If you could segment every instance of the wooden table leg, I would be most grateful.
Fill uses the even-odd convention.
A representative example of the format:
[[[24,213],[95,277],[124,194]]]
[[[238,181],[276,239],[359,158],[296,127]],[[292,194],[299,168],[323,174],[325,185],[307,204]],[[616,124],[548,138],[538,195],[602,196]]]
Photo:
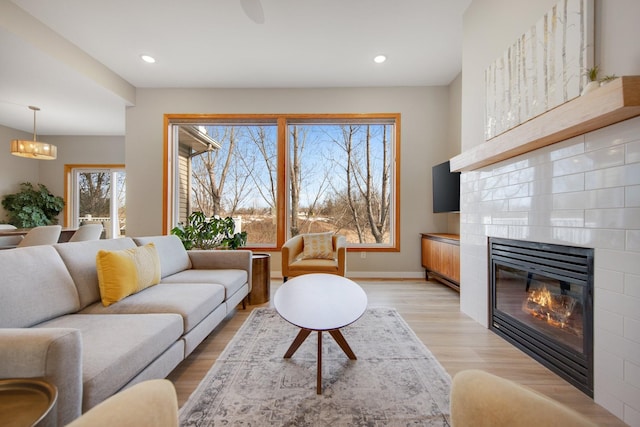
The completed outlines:
[[[312,331],[311,330],[302,328],[285,354],[283,358],[291,358],[296,351],[309,335]]]
[[[317,394],[322,394],[322,331],[318,331],[318,337],[317,372]]]
[[[346,340],[342,334],[339,329],[329,330],[329,332],[331,335],[348,357],[352,360],[357,360],[355,354],[350,347]]]
[[[328,331],[340,347],[351,360],[357,360],[355,353],[352,350],[339,329],[335,329]],[[318,331],[317,354],[317,386],[316,388],[317,394],[322,394],[322,331]],[[293,355],[310,334],[313,330],[301,328],[301,329],[285,354],[283,358],[291,358]]]

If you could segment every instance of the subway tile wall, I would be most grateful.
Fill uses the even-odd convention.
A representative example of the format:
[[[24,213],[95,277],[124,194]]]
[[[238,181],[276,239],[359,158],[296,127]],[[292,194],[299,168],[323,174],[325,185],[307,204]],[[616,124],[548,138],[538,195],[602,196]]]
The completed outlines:
[[[488,269],[487,238],[491,236],[595,248],[594,307],[594,400],[631,426],[640,426],[640,117],[632,119],[519,156],[475,171],[463,173],[461,179],[461,309],[483,325],[488,326]]]

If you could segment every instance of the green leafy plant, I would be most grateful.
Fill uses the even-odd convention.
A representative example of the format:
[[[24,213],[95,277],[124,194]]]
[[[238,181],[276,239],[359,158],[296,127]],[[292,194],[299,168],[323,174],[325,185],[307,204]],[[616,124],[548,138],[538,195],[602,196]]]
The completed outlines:
[[[3,196],[2,205],[7,213],[9,223],[19,228],[32,228],[38,226],[57,224],[57,217],[64,208],[64,201],[62,197],[56,196],[49,192],[46,186],[39,184],[37,189],[30,183],[20,183],[21,190],[17,193]]]
[[[594,66],[594,67],[587,69],[586,74],[587,77],[590,82],[608,83],[609,82],[617,78],[616,74],[606,75],[599,79],[598,76],[600,72],[599,66]]]
[[[588,69],[587,70],[586,74],[590,82],[591,81],[598,81],[599,67],[597,65],[593,67]]]
[[[247,239],[247,235],[246,231],[235,233],[235,222],[232,217],[222,218],[218,216],[212,216],[208,218],[201,212],[193,212],[187,219],[186,224],[180,223],[171,230],[171,234],[175,235],[180,238],[186,250],[195,249],[213,249],[217,248],[236,249],[246,244]]]
[[[607,83],[618,78],[615,74],[611,74],[613,75],[607,75],[600,79],[600,82],[603,83]]]

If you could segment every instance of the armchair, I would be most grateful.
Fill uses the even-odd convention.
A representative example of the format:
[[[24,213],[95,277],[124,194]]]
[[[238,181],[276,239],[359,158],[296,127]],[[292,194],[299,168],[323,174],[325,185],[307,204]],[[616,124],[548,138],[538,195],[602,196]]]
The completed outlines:
[[[346,236],[338,235],[331,233],[314,233],[294,236],[283,245],[281,250],[283,282],[288,278],[311,273],[324,273],[345,276],[346,270]],[[318,251],[314,249],[318,247],[318,242],[330,244],[331,248],[327,251]],[[305,241],[307,246],[305,251]]]
[[[155,379],[141,382],[114,395],[94,407],[66,427],[109,427],[113,426],[124,427],[153,426],[158,427],[178,427],[178,406],[175,388],[171,382],[165,379]]]
[[[40,226],[32,228],[24,237],[17,246],[21,247],[43,245],[52,245],[58,242],[61,232],[62,227],[59,225],[50,225],[46,226]]]
[[[575,411],[556,401],[533,390],[514,382],[480,370],[470,369],[459,372],[453,379],[450,398],[451,424],[455,427],[508,427],[518,426],[523,427],[551,426],[574,427],[597,427],[594,423]]]
[[[9,249],[14,248],[23,240],[23,235],[10,235],[8,236],[0,236],[0,249]],[[15,226],[8,224],[0,224],[0,231],[4,230],[5,231],[10,231],[17,230]]]
[[[79,227],[71,237],[68,242],[86,241],[91,240],[99,240],[103,232],[104,226],[100,223],[92,223],[90,224],[84,224]]]

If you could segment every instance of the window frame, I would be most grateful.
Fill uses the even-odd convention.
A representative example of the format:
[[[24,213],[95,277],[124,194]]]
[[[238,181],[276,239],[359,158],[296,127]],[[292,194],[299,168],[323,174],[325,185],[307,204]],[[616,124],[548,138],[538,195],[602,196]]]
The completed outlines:
[[[74,182],[77,172],[97,172],[108,171],[112,174],[115,172],[122,172],[126,174],[126,169],[124,164],[64,164],[64,192],[65,212],[63,222],[65,228],[74,227],[79,226],[73,222],[76,215],[75,211],[79,206],[77,186]],[[110,214],[113,215],[114,209],[113,203],[110,203]],[[116,190],[115,187],[112,187],[112,192]],[[111,199],[114,200],[113,193]],[[116,208],[116,216],[117,214],[117,206]]]
[[[392,242],[388,244],[362,244],[348,245],[347,251],[365,252],[400,252],[400,177],[401,113],[393,113],[323,114],[164,114],[163,191],[163,212],[162,225],[164,234],[168,234],[175,225],[176,212],[174,199],[176,194],[177,162],[175,157],[177,152],[177,138],[175,138],[177,126],[188,124],[202,124],[209,121],[221,124],[256,124],[265,123],[277,125],[277,177],[276,238],[275,246],[246,247],[248,249],[269,250],[280,250],[287,238],[289,183],[289,151],[287,130],[290,124],[330,124],[368,121],[372,123],[383,121],[393,125],[394,132],[390,163],[392,168],[391,204],[391,223]]]

